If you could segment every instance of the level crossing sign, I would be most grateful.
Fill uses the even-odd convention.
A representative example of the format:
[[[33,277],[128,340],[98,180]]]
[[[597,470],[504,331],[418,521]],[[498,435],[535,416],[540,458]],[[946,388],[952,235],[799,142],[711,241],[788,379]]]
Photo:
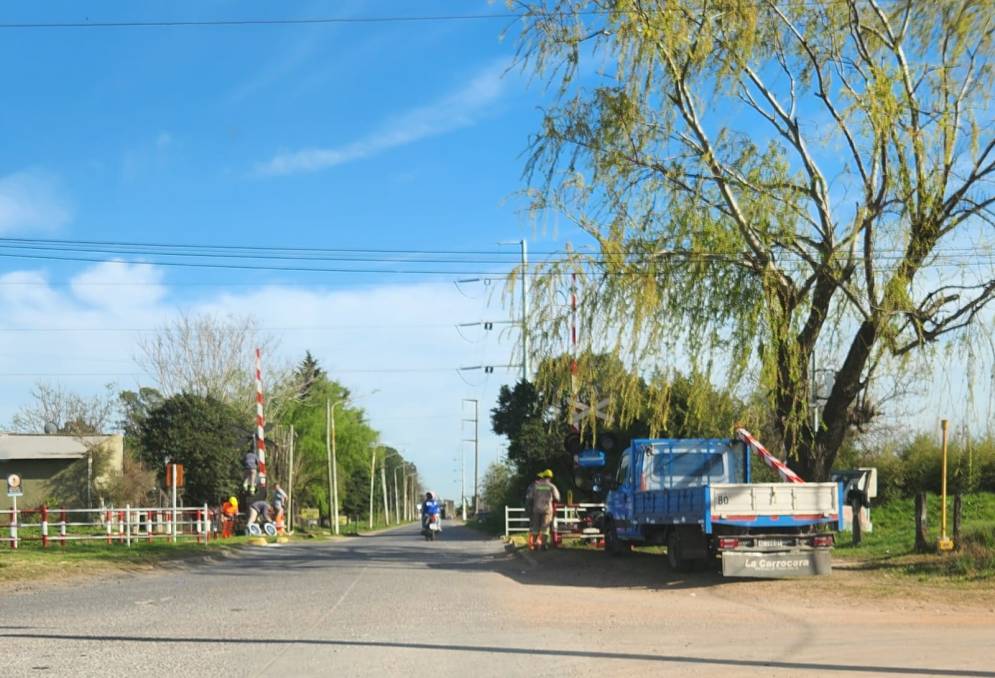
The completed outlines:
[[[22,482],[21,477],[17,474],[10,474],[7,478],[7,497],[13,497],[22,496],[23,494]]]

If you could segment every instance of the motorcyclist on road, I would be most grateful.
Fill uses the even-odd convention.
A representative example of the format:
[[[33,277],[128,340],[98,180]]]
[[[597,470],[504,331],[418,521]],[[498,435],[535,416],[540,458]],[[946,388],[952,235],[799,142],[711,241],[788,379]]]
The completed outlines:
[[[537,478],[528,488],[525,500],[526,508],[531,519],[528,540],[528,548],[534,551],[537,547],[548,548],[547,535],[552,523],[554,508],[554,502],[560,502],[560,494],[557,487],[552,483],[553,472],[549,469],[537,473]]]
[[[441,508],[439,503],[432,492],[427,492],[424,500],[422,503],[421,515],[422,513],[422,526],[423,530],[429,529],[429,524],[432,515],[437,516],[441,513]]]

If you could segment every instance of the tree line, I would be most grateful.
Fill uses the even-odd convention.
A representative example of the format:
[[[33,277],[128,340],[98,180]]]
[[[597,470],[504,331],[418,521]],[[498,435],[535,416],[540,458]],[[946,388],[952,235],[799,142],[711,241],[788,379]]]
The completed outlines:
[[[94,449],[89,460],[81,460],[56,475],[50,482],[51,504],[82,505],[88,500],[92,503],[154,505],[164,498],[166,462],[182,463],[186,471],[182,499],[189,504],[218,504],[241,490],[243,457],[255,444],[255,388],[251,368],[253,346],[275,344],[270,337],[261,336],[253,320],[239,317],[181,316],[143,344],[138,361],[154,379],[156,385],[118,391],[111,386],[94,396],[83,396],[52,384],[35,384],[31,402],[15,414],[9,427],[13,431],[39,433],[54,426],[58,433],[83,437],[120,429],[125,440],[122,472],[113,472],[104,453]],[[265,374],[267,471],[270,484],[278,482],[287,490],[292,475],[295,506],[318,508],[323,519],[331,515],[329,444],[332,414],[334,421],[339,514],[359,521],[369,518],[371,491],[375,513],[383,505],[382,484],[375,476],[386,473],[390,511],[394,508],[395,478],[416,479],[412,494],[417,493],[417,468],[397,450],[379,443],[379,432],[370,425],[363,409],[352,402],[349,388],[331,378],[308,351],[295,366],[286,369],[275,363]]]
[[[570,449],[598,449],[607,453],[605,476],[610,476],[617,467],[620,453],[632,439],[643,437],[699,438],[704,437],[731,437],[737,425],[747,428],[775,452],[783,449],[775,419],[763,394],[747,383],[718,388],[703,373],[659,372],[646,376],[625,365],[614,353],[584,353],[576,358],[564,354],[540,362],[535,380],[501,387],[496,405],[491,412],[491,429],[508,440],[507,453],[502,460],[491,465],[484,474],[481,491],[485,506],[491,510],[521,505],[527,488],[539,471],[550,468],[563,495],[570,492],[577,501],[602,499],[606,484],[594,489],[590,473],[577,472]],[[920,492],[939,492],[942,457],[939,436],[920,433],[905,435],[877,429],[872,436],[854,421],[836,460],[836,469],[878,468],[878,501],[913,496]],[[990,433],[973,437],[964,432],[952,437],[949,446],[949,492],[995,492],[995,440]],[[585,404],[600,400],[608,402],[597,417],[590,409],[587,416],[571,420],[574,399]],[[754,479],[762,482],[779,480],[773,472],[757,460],[752,465]],[[592,371],[576,394],[570,387],[570,372]],[[623,398],[613,390],[621,383],[634,385],[635,391]],[[638,409],[623,415],[620,409],[623,403],[638,403]]]

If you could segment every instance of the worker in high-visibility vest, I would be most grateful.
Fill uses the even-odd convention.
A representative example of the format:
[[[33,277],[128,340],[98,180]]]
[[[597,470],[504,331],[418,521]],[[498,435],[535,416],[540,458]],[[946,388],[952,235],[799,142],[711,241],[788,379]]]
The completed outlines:
[[[549,468],[537,474],[537,479],[528,487],[525,503],[531,519],[528,540],[528,546],[531,551],[539,547],[544,548],[548,547],[548,533],[551,527],[554,511],[554,502],[560,502],[560,495],[559,491],[552,481],[553,473]]]
[[[222,537],[226,538],[234,536],[234,529],[239,507],[237,498],[234,496],[230,496],[227,501],[223,503],[221,512],[222,516]]]

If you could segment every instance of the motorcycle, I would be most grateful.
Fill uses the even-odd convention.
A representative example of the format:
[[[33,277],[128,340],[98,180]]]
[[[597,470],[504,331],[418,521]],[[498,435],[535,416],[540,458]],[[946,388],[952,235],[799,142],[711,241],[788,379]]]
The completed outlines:
[[[422,533],[426,541],[434,541],[436,537],[441,531],[441,524],[439,514],[431,514],[427,516],[423,522],[424,527],[423,528]]]

